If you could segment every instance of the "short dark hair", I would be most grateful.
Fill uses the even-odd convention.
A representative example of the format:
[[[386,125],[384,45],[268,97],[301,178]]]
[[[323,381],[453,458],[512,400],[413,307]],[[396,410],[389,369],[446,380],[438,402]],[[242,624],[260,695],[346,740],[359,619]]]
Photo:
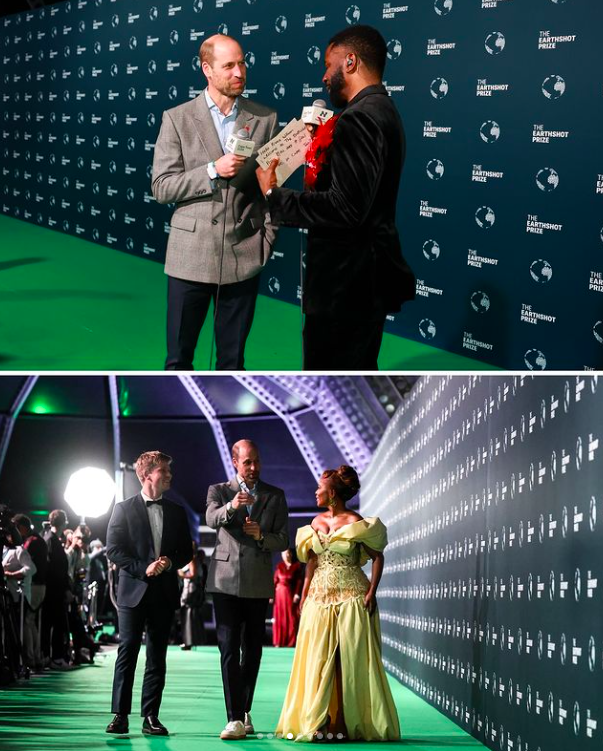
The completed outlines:
[[[344,29],[333,36],[329,41],[329,46],[344,47],[349,51],[355,53],[369,70],[382,76],[385,68],[387,53],[387,45],[382,35],[376,28],[366,25],[354,25]]]
[[[67,525],[68,521],[66,513],[61,509],[53,509],[49,515],[49,519],[51,526],[58,527],[56,526]]]
[[[32,530],[32,525],[31,520],[26,514],[18,513],[13,517],[12,521],[15,525],[20,526],[26,527],[28,530]]]

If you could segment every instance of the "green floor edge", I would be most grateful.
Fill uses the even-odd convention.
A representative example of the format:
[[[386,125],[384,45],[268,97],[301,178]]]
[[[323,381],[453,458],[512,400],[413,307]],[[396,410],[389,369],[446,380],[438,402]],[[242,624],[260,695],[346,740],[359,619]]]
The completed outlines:
[[[0,371],[153,371],[162,370],[165,353],[164,345],[166,284],[162,265],[154,262],[0,214]],[[258,300],[254,323],[247,346],[246,369],[258,371],[301,370],[301,317],[299,307],[261,295]],[[386,333],[379,361],[379,369],[410,372],[423,371],[496,370],[492,365]],[[196,370],[208,370],[211,332],[208,320],[201,335],[195,365]]]
[[[0,692],[0,748],[4,751],[59,751],[109,749],[128,751],[218,751],[227,748],[217,736],[226,722],[217,647],[203,647],[184,653],[177,647],[170,647],[168,655],[168,673],[160,718],[172,733],[166,738],[152,738],[141,735],[138,705],[143,668],[144,650],[139,658],[129,736],[117,737],[105,734],[104,729],[112,716],[109,711],[115,650],[100,653],[94,665],[77,668],[68,672],[48,672]],[[387,749],[444,751],[452,746],[456,749],[481,749],[485,747],[442,714],[390,677],[390,683],[401,724],[403,741],[387,743]],[[265,648],[252,713],[257,736],[244,740],[255,749],[275,751],[297,748],[282,740],[266,737],[275,729],[288,680],[294,650]],[[383,743],[358,743],[354,746],[384,749]]]

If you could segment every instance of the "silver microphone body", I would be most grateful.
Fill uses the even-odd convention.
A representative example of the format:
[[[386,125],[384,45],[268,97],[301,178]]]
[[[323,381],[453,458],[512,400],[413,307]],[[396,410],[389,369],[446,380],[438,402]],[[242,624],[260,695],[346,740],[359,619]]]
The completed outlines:
[[[256,144],[249,138],[249,131],[246,129],[240,129],[236,134],[234,133],[229,136],[226,143],[226,151],[235,155],[247,158],[252,155]]]

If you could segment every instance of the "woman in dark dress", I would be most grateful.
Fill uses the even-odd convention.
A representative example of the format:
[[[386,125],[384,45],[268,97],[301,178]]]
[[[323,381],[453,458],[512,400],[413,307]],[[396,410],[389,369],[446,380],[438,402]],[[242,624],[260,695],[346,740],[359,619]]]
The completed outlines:
[[[278,647],[295,647],[299,618],[299,604],[303,583],[302,565],[296,560],[292,549],[288,549],[282,552],[282,561],[278,563],[274,574],[275,592],[273,611],[273,646]]]

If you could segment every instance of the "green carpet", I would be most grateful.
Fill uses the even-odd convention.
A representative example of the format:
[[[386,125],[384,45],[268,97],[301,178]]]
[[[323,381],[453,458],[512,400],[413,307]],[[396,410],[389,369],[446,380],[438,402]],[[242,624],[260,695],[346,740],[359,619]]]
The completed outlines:
[[[42,227],[0,215],[0,370],[40,371],[49,370],[162,370],[165,354],[166,283],[162,265]],[[246,370],[301,370],[301,319],[299,307],[260,295],[254,323],[246,350]],[[379,361],[380,369],[410,372],[420,370],[492,370],[493,366],[386,333]],[[197,370],[208,370],[212,320],[208,317],[199,342],[195,364]]]
[[[128,751],[147,751],[151,748],[167,751],[223,751],[227,747],[217,736],[226,722],[217,647],[204,647],[186,653],[173,646],[168,655],[168,674],[160,718],[172,733],[168,738],[152,738],[142,735],[137,714],[143,668],[143,653],[140,658],[134,692],[134,713],[130,718],[130,734],[124,738],[104,734],[104,728],[112,717],[109,711],[115,651],[98,656],[96,665],[78,668],[66,673],[51,672],[34,678],[20,686],[0,691],[0,748],[4,751],[58,751],[108,749]],[[486,748],[433,708],[396,681],[389,678],[402,727],[403,742],[386,744],[388,749],[443,751],[452,747],[456,749],[478,749]],[[278,750],[300,748],[268,736],[275,728],[286,688],[294,650],[265,648],[253,709],[253,719],[258,737],[245,740],[256,749]],[[356,743],[364,748],[384,749],[381,743]]]

